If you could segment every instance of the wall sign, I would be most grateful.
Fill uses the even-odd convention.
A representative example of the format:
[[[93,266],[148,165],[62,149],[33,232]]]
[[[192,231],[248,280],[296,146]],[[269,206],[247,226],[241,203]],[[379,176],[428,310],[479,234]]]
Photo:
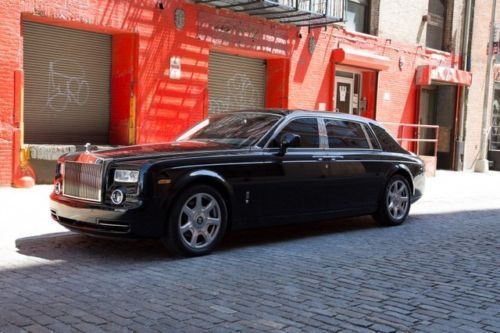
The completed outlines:
[[[175,25],[178,30],[182,30],[184,28],[185,24],[185,13],[183,9],[179,8],[177,8],[174,13]]]
[[[181,58],[179,57],[171,57],[170,60],[170,66],[169,75],[170,79],[174,79],[176,80],[180,79],[182,74],[181,69]]]
[[[339,85],[339,100],[340,102],[344,102],[346,101],[347,91],[347,86],[343,85]]]
[[[432,81],[437,81],[444,82],[461,85],[470,86],[472,82],[472,74],[469,72],[450,67],[445,66],[424,65],[417,67],[416,78],[416,85],[428,85],[432,84]]]
[[[494,68],[494,81],[496,82],[500,82],[500,65],[495,65]]]
[[[316,46],[316,41],[314,37],[315,36],[310,36],[309,41],[309,50],[310,54],[313,54]]]

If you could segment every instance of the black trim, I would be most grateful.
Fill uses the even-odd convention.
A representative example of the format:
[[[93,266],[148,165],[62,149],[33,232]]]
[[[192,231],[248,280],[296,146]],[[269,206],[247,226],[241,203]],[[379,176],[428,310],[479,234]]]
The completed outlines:
[[[293,10],[284,11],[276,12],[271,12],[267,11],[260,13],[251,13],[248,15],[255,15],[262,16],[275,15],[289,13],[297,12],[298,11],[297,9],[293,9]],[[280,5],[274,5],[276,6],[265,7],[268,8],[277,7]]]
[[[252,0],[254,1],[250,1],[247,3],[241,4],[243,3],[237,3],[228,5],[220,6],[216,6],[216,8],[220,9],[224,9],[238,7],[244,7],[250,5],[256,4],[257,3],[261,3],[261,1],[259,0]],[[239,10],[235,10],[236,13]]]
[[[247,8],[240,10],[234,10],[234,12],[247,12],[245,13],[252,11],[258,10],[262,10],[268,8],[273,8],[279,6],[277,5],[272,5],[270,6],[264,6],[249,8],[247,10]]]
[[[281,20],[282,23],[293,23],[307,21],[312,21],[326,18],[326,16],[316,17],[312,17],[312,16],[306,19],[302,19],[290,20],[285,21]]]

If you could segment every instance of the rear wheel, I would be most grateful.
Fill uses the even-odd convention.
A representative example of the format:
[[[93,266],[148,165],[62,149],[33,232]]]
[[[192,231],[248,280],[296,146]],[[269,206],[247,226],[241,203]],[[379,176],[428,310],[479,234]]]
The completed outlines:
[[[182,192],[174,204],[169,217],[166,235],[162,239],[167,248],[175,254],[191,256],[203,255],[212,251],[221,240],[227,228],[227,210],[225,202],[222,196],[214,188],[204,185],[198,185],[189,188]]]
[[[409,183],[403,176],[395,175],[389,181],[386,186],[382,200],[380,201],[378,210],[374,217],[381,225],[391,226],[400,225],[406,220],[411,206],[411,195]]]

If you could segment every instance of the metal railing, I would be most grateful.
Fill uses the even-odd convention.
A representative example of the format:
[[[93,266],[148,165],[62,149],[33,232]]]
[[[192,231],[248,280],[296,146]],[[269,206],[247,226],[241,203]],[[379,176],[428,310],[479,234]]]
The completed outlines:
[[[344,17],[345,4],[345,0],[269,0],[269,1],[278,3],[281,5],[313,13],[319,14],[323,14],[327,17],[331,17],[342,18]]]
[[[384,127],[389,131],[400,144],[403,147],[409,151],[413,152],[419,156],[425,161],[427,173],[429,175],[434,175],[437,164],[437,156],[439,144],[439,125],[425,125],[419,124],[399,123],[383,122]]]

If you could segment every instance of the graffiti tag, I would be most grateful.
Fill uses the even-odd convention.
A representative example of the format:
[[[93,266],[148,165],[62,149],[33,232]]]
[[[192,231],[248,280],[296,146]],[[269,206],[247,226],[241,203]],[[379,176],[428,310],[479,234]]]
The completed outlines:
[[[70,103],[74,103],[80,106],[85,105],[89,97],[89,85],[86,79],[86,73],[80,64],[76,61],[65,59],[60,59],[53,62],[49,62],[48,77],[48,93],[47,104],[49,108],[57,112],[61,112],[65,111]]]

